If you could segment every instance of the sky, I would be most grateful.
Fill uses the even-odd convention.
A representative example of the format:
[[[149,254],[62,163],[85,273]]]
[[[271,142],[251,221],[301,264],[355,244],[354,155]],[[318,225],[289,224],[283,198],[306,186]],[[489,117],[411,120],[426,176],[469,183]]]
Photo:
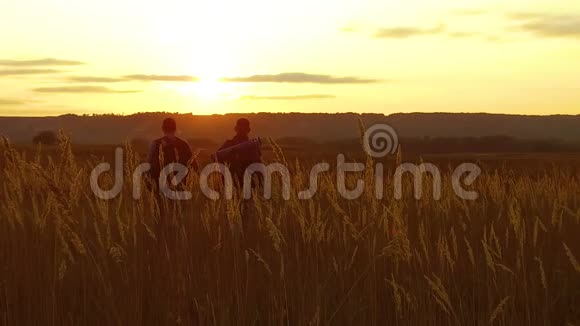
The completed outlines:
[[[555,114],[580,114],[580,0],[349,0],[295,0],[291,1],[263,0],[228,1],[218,0],[98,0],[1,0],[0,8],[0,116],[47,116],[65,114],[128,114],[147,111],[163,111],[202,114],[253,112],[346,112],[391,114],[401,112],[479,112],[542,115]]]

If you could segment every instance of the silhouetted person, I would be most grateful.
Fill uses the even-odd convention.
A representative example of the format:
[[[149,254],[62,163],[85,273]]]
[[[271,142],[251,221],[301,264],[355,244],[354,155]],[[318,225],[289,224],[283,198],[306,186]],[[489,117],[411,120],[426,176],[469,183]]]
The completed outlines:
[[[260,143],[259,139],[250,140],[249,135],[251,130],[249,120],[242,118],[237,121],[234,129],[236,134],[232,139],[225,142],[214,156],[216,160],[229,166],[235,188],[239,191],[244,189],[244,176],[246,171],[249,166],[255,163],[262,163],[261,156]],[[255,208],[252,201],[244,200],[239,208],[241,217],[242,227],[242,233],[246,247],[251,248],[255,248],[257,239],[257,222]],[[254,189],[263,184],[263,174],[259,172],[253,172],[250,186]]]
[[[260,146],[247,146],[247,147],[233,151],[224,158],[219,159],[220,162],[229,165],[233,180],[239,187],[243,186],[244,174],[247,168],[254,163],[262,163]],[[245,143],[249,141],[249,134],[251,130],[249,120],[244,118],[237,120],[234,130],[235,130],[236,134],[231,140],[227,140],[220,148],[219,151]]]
[[[177,128],[175,120],[171,118],[166,118],[162,124],[162,129],[164,136],[153,141],[150,147],[148,157],[148,161],[151,165],[151,169],[149,173],[152,179],[153,183],[159,186],[159,180],[160,174],[164,167],[172,163],[179,163],[186,167],[192,167],[197,170],[197,163],[193,157],[193,155],[189,145],[181,139],[175,136]]]

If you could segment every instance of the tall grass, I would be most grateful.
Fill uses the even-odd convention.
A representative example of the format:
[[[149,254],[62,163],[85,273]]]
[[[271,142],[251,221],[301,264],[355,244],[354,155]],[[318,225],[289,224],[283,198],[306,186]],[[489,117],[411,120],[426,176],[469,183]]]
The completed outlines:
[[[436,325],[580,325],[580,180],[575,171],[565,168],[526,174],[516,173],[508,167],[482,175],[474,186],[481,196],[477,201],[463,201],[454,195],[449,174],[443,175],[442,200],[414,199],[411,179],[405,181],[403,200],[394,200],[392,181],[387,177],[382,201],[369,192],[357,200],[346,201],[336,191],[334,171],[322,174],[318,193],[312,200],[300,201],[294,193],[288,202],[275,193],[271,201],[260,198],[210,201],[200,193],[196,178],[189,178],[188,186],[195,191],[191,201],[170,201],[146,191],[140,201],[132,198],[131,173],[140,159],[130,148],[126,149],[125,186],[120,196],[107,202],[96,198],[89,186],[89,173],[98,160],[74,157],[68,140],[61,143],[60,154],[43,160],[41,150],[34,157],[26,157],[3,140],[0,174],[0,324],[7,325]],[[307,189],[308,171],[302,161],[293,164],[293,189]],[[348,178],[353,185],[356,177],[372,181],[372,170]],[[102,178],[103,188],[113,183],[111,174]],[[425,182],[425,194],[430,194],[429,183]],[[286,160],[278,147],[278,159]]]

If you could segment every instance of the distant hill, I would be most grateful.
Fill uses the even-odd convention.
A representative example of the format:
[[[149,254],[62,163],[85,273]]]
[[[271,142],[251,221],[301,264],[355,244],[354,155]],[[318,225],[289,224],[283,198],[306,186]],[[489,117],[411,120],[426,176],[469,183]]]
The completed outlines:
[[[234,122],[242,116],[251,119],[254,136],[285,138],[299,137],[324,142],[355,138],[359,136],[358,124],[359,117],[368,126],[375,123],[387,123],[393,126],[402,138],[447,137],[482,137],[502,135],[522,139],[553,139],[580,142],[580,116],[529,116],[486,114],[419,113],[386,115],[345,113],[341,114],[272,113],[238,114],[199,116],[189,114],[141,113],[127,116],[104,115],[96,116],[87,116],[67,115],[56,117],[0,117],[0,133],[16,143],[29,143],[39,131],[63,129],[71,134],[75,143],[88,144],[117,144],[127,140],[149,140],[159,136],[161,119],[171,116],[177,120],[182,138],[190,139],[201,139],[219,142],[232,136]]]

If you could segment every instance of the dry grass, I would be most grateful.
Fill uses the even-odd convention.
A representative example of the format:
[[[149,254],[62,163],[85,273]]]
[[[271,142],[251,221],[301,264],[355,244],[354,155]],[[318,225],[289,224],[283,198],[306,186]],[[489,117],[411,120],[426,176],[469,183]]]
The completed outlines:
[[[191,201],[174,202],[146,193],[141,201],[132,200],[130,174],[139,158],[129,150],[125,171],[127,182],[121,196],[108,202],[96,199],[89,187],[89,171],[98,162],[73,156],[68,140],[63,142],[59,154],[46,162],[36,157],[26,158],[3,141],[0,164],[0,325],[329,325],[521,325],[580,325],[580,178],[576,172],[564,168],[533,174],[515,173],[507,167],[492,173],[484,173],[475,185],[481,199],[469,203],[454,196],[449,175],[445,175],[441,201],[415,200],[408,180],[402,201],[393,200],[392,182],[385,182],[385,199],[377,201],[371,193],[353,201],[342,200],[337,193],[332,171],[322,177],[314,200],[300,201],[294,193],[290,202],[275,194],[270,201],[257,197],[250,201],[210,201],[197,191]],[[303,189],[309,172],[295,163],[294,189]],[[190,178],[189,188],[198,189],[195,178]],[[279,149],[278,159],[286,160]],[[112,185],[110,177],[101,180]]]

